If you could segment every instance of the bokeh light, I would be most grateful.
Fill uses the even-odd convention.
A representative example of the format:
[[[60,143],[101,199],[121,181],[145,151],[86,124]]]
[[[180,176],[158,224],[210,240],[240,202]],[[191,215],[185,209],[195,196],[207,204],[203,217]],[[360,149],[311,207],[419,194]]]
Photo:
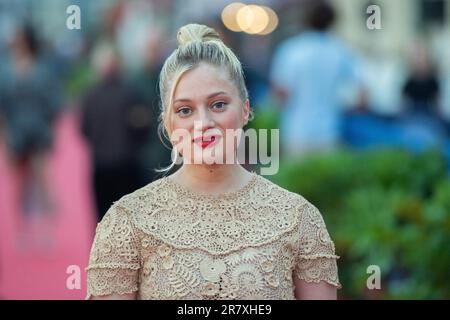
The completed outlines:
[[[265,10],[259,6],[255,5],[247,5],[240,9],[237,13],[237,22],[243,31],[253,35],[262,31],[268,26],[269,18]]]
[[[237,3],[232,3],[224,8],[221,15],[222,20],[225,26],[230,30],[236,32],[241,32],[242,30],[237,22],[236,16],[238,11],[245,6],[244,4],[236,2]]]
[[[268,17],[268,23],[266,27],[262,31],[257,34],[262,35],[267,35],[271,33],[277,28],[279,20],[277,15],[274,10],[273,10],[269,7],[265,6],[261,6],[262,9],[264,9]]]
[[[274,31],[278,25],[278,17],[274,10],[266,6],[252,5],[254,4],[248,5],[236,2],[230,4],[224,8],[221,15],[224,25],[230,30],[236,32],[244,32],[250,34],[267,35]]]

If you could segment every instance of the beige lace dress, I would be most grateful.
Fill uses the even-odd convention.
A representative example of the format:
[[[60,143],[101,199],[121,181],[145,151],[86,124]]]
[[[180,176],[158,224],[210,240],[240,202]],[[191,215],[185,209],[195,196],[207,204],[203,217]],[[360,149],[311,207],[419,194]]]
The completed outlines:
[[[340,289],[334,244],[328,233],[319,210],[301,196],[284,189],[253,172],[251,181],[238,191],[217,196],[205,196],[194,193],[167,177],[155,181],[115,202],[98,225],[87,269],[87,299],[92,295],[122,294],[137,292],[137,299],[294,299],[294,277],[310,282],[325,281]]]

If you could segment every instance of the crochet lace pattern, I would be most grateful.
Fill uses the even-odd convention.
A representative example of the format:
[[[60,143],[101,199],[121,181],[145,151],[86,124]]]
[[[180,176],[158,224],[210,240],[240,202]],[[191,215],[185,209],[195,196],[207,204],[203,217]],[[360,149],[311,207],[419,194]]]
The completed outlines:
[[[334,244],[330,237],[322,216],[317,208],[300,195],[282,188],[262,176],[252,173],[252,178],[246,186],[235,192],[218,195],[201,195],[193,192],[168,177],[161,178],[125,196],[113,204],[97,227],[87,269],[88,299],[92,296],[137,292],[137,299],[294,299],[294,277],[310,282],[324,281],[340,289]]]

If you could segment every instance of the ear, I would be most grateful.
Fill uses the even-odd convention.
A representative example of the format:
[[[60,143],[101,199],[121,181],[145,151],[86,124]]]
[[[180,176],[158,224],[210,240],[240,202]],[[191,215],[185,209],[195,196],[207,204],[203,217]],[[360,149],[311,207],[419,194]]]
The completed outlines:
[[[246,99],[245,103],[244,101],[243,112],[243,126],[247,125],[249,120],[250,112],[250,106],[249,99]]]

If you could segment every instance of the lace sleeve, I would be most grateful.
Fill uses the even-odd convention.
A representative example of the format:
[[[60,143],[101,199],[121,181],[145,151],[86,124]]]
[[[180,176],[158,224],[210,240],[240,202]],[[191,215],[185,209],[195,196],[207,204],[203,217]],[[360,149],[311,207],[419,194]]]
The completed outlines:
[[[300,237],[297,249],[295,269],[295,276],[308,282],[317,282],[324,281],[338,288],[342,288],[338,278],[337,260],[339,256],[335,255],[335,247],[333,242],[328,233],[325,223],[321,214],[314,205],[307,203],[303,208],[301,215],[300,232]]]
[[[140,262],[136,235],[128,213],[120,207],[113,205],[105,215],[101,222],[97,225],[96,232],[89,259],[89,264],[86,269],[87,273],[87,300],[92,296],[131,293],[138,290],[138,271],[140,267]]]

